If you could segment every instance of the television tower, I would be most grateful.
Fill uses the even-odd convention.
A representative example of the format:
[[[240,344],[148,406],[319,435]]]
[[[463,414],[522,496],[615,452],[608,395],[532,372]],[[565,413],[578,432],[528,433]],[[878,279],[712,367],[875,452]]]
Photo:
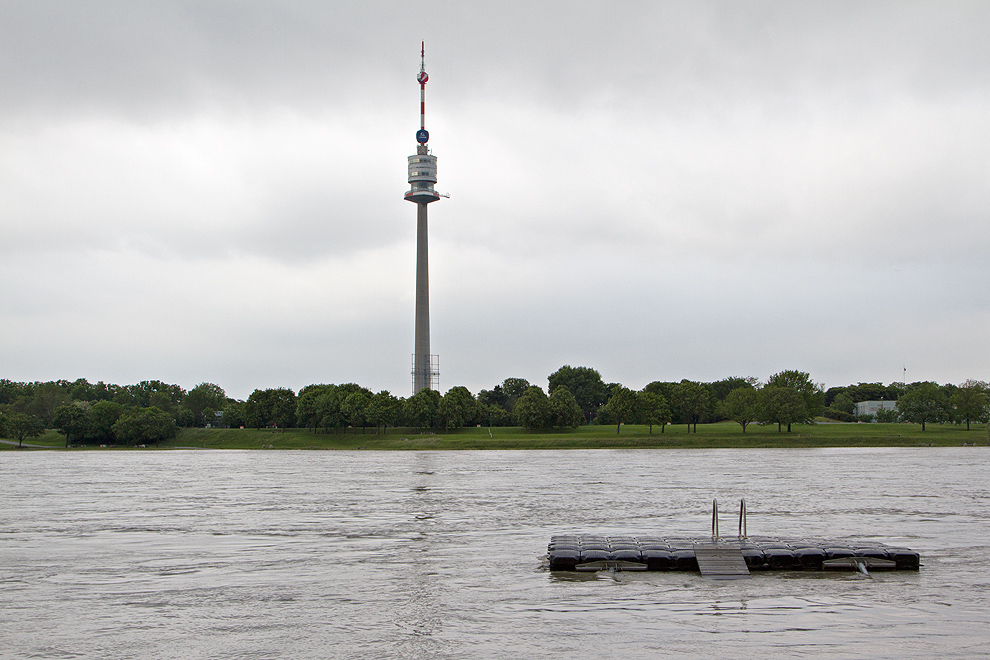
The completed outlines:
[[[431,154],[428,146],[429,134],[425,127],[425,86],[428,80],[428,75],[425,70],[425,41],[421,46],[421,68],[417,78],[420,88],[420,105],[421,125],[416,134],[417,145],[415,154],[408,157],[408,181],[410,188],[403,198],[417,204],[417,251],[414,353],[412,359],[412,388],[414,394],[425,388],[437,389],[439,385],[439,358],[430,352],[429,291],[428,245],[428,205],[441,197],[433,188],[437,180],[437,158]]]

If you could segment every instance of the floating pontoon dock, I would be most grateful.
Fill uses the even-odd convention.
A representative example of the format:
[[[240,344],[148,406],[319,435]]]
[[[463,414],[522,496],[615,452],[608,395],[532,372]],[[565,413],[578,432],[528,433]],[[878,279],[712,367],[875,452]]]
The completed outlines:
[[[591,534],[562,534],[553,536],[549,544],[549,567],[551,571],[637,570],[642,571],[700,571],[704,576],[719,579],[745,578],[751,571],[778,570],[794,571],[851,570],[920,570],[920,553],[903,547],[894,547],[871,541],[859,542],[821,538],[787,539],[766,536],[750,537],[746,534],[746,510],[744,500],[740,505],[740,524],[738,537],[723,538],[718,535],[717,502],[713,502],[712,537],[700,539],[648,535],[638,536],[606,536]]]

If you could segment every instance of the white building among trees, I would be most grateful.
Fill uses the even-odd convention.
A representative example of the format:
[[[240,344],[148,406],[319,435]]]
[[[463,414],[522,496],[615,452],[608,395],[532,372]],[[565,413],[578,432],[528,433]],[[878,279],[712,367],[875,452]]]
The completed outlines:
[[[875,415],[880,410],[896,410],[897,402],[889,400],[882,400],[880,401],[864,401],[855,403],[854,413],[856,416],[869,415]]]

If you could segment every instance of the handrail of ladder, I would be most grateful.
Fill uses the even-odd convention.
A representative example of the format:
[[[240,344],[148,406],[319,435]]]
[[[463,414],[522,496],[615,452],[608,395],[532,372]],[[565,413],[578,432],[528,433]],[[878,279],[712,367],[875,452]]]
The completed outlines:
[[[747,522],[746,518],[747,514],[745,499],[744,498],[740,500],[739,522],[739,530],[738,535],[740,539],[744,539],[748,538],[747,529]]]
[[[718,510],[717,499],[713,499],[712,510],[712,537],[713,541],[717,541],[719,539],[718,518]]]

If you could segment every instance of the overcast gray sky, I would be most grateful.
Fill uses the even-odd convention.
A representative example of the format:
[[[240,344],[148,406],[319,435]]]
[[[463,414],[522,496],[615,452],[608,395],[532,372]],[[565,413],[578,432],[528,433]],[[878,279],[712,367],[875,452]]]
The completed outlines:
[[[347,381],[408,396],[413,338],[415,207],[402,199],[418,121],[419,41],[427,41],[427,126],[439,165],[439,189],[452,195],[430,206],[432,349],[440,355],[441,387],[489,388],[511,376],[541,384],[562,364],[595,367],[607,380],[638,389],[654,380],[713,380],[800,368],[827,387],[865,381],[937,381],[990,380],[990,2],[220,2],[59,2],[2,0],[0,16],[0,376],[17,380],[86,379],[122,383],[157,378],[189,388],[206,380],[243,399],[255,388]]]

